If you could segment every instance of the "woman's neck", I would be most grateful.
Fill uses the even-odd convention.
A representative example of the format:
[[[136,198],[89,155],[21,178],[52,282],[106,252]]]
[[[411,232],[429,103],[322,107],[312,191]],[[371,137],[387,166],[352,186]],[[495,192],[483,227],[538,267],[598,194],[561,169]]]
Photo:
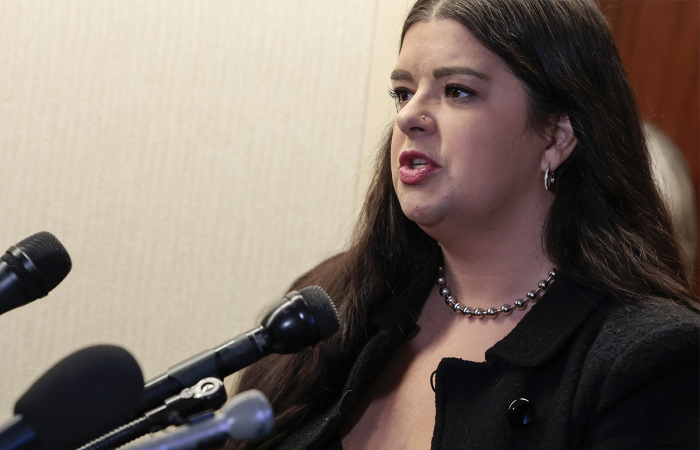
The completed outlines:
[[[542,242],[543,219],[530,221],[520,220],[517,226],[508,225],[504,230],[494,226],[477,233],[459,232],[444,233],[438,241],[443,252],[445,273],[450,290],[457,299],[462,298],[482,299],[491,306],[498,306],[524,296],[528,291],[536,288],[539,281],[546,278],[553,265],[544,253]]]

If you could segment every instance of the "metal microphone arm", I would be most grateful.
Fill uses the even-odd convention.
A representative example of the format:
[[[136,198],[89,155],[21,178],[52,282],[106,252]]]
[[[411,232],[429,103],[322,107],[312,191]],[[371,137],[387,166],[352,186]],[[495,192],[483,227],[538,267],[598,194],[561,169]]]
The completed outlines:
[[[82,446],[77,450],[109,450],[117,448],[147,434],[159,431],[171,425],[182,425],[186,423],[194,416],[203,412],[217,410],[226,403],[227,397],[223,382],[217,378],[210,377],[202,380],[190,388],[184,389],[179,395],[169,398],[160,406],[148,412],[143,416],[96,439]]]

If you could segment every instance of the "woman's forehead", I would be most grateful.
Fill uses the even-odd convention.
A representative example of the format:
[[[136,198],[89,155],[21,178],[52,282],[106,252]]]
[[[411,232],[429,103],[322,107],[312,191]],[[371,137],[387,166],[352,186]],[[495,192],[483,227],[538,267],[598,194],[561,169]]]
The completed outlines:
[[[467,68],[477,74],[482,74],[481,78],[491,78],[490,74],[496,73],[499,69],[506,70],[501,59],[477,40],[462,24],[450,19],[440,19],[433,21],[417,22],[410,27],[406,33],[394,73],[401,71],[412,73],[416,71],[432,72],[437,68]]]

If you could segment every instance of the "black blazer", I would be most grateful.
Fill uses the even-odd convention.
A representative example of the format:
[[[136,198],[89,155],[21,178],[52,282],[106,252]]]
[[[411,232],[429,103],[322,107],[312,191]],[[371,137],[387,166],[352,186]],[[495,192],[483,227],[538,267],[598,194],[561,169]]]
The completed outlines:
[[[635,449],[700,449],[700,315],[686,308],[663,302],[625,302],[609,294],[574,284],[561,275],[508,336],[486,352],[486,362],[478,363],[451,358],[442,359],[432,378],[436,395],[436,414],[432,449]],[[405,324],[386,326],[370,339],[360,354],[333,406],[309,420],[279,446],[277,450],[328,449],[337,441],[338,426],[355,405],[411,328]],[[473,319],[465,319],[464,327]]]

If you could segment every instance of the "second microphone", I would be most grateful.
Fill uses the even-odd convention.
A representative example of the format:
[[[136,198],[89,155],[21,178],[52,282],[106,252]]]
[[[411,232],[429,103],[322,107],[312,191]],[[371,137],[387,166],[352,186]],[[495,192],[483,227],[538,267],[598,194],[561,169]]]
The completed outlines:
[[[263,320],[261,326],[247,333],[242,334],[215,348],[205,351],[169,368],[166,373],[145,384],[142,402],[136,412],[142,413],[158,405],[166,399],[178,393],[184,388],[194,385],[200,380],[207,377],[216,377],[222,379],[272,353],[286,354],[298,352],[332,336],[339,328],[340,323],[336,309],[327,293],[318,286],[310,286],[287,294],[280,305],[270,312]]]

